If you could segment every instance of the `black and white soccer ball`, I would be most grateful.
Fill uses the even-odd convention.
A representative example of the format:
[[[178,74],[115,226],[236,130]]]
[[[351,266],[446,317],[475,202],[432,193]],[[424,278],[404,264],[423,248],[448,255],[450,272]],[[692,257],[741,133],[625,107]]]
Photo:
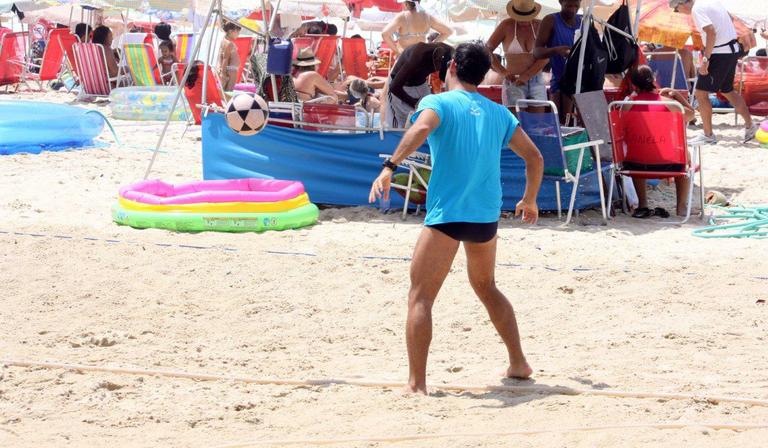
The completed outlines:
[[[269,113],[268,105],[266,101],[259,96],[245,93],[241,93],[234,96],[229,102],[226,107],[225,118],[228,126],[235,132],[244,136],[251,136],[260,132],[267,124]]]

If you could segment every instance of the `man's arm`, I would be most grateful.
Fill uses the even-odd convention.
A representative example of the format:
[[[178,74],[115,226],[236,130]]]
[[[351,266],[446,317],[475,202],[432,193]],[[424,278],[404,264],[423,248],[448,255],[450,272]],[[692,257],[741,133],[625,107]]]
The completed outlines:
[[[535,43],[534,49],[532,53],[535,59],[548,59],[552,56],[558,54],[564,57],[567,57],[570,51],[570,47],[562,46],[548,48],[547,45],[554,30],[554,18],[552,15],[548,15],[541,21]]]
[[[522,199],[516,206],[516,216],[522,214],[523,221],[532,224],[536,223],[538,216],[538,208],[536,202],[538,193],[542,182],[544,163],[542,155],[534,144],[520,126],[517,127],[509,143],[509,147],[519,156],[524,160],[526,168],[526,188]]]
[[[318,73],[315,73],[315,76],[313,76],[313,81],[315,85],[316,90],[332,98],[334,102],[338,102],[338,97],[332,85],[324,78]]]
[[[430,109],[424,109],[419,115],[415,122],[404,135],[390,160],[397,165],[423,145],[430,133],[440,125],[440,119],[436,112]],[[377,198],[389,199],[389,195],[391,184],[391,177],[393,173],[391,169],[384,167],[375,181],[373,182],[369,196],[369,203],[375,202]]]
[[[714,48],[714,44],[716,40],[716,33],[715,29],[713,25],[708,25],[703,28],[705,35],[705,48],[703,54],[704,57],[707,58],[705,62],[703,62],[699,70],[702,75],[708,75],[709,59],[713,52]]]

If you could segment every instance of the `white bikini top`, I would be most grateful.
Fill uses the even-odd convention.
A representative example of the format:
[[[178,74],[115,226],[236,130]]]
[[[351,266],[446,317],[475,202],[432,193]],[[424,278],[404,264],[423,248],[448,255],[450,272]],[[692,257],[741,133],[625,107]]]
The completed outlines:
[[[517,30],[518,22],[515,22],[513,41],[509,45],[507,49],[506,53],[510,55],[521,54],[528,54],[529,52],[524,49],[521,43],[517,37]],[[529,22],[534,37],[534,41],[536,38],[536,33],[532,22]]]

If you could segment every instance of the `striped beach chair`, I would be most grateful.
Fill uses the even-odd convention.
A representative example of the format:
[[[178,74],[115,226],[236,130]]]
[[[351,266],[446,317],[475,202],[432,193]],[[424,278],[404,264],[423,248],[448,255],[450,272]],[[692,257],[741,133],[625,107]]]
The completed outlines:
[[[175,35],[176,42],[175,45],[175,50],[176,56],[179,62],[184,63],[189,63],[191,58],[194,47],[195,41],[195,35],[191,33],[182,33]]]
[[[79,100],[91,97],[104,97],[109,96],[112,88],[112,82],[116,82],[117,78],[110,78],[104,49],[102,45],[90,43],[76,43],[73,47],[76,69],[80,83],[80,91],[78,95]]]
[[[124,47],[124,58],[134,82],[135,86],[155,86],[162,85],[156,57],[152,45],[146,44],[126,44]]]

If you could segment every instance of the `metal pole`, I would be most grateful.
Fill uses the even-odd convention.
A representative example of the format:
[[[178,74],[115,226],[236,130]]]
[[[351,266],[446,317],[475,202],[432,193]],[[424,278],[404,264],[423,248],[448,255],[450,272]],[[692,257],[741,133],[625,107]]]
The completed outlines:
[[[276,11],[279,11],[281,4],[282,0],[278,0],[278,1],[270,19],[270,22],[269,27],[267,31],[267,35],[269,32],[274,26],[276,21],[277,15]]]
[[[207,92],[208,70],[215,39],[214,38],[218,33],[219,27],[214,20],[214,25],[210,32],[208,47],[206,56],[204,60],[204,69],[202,81],[202,95],[201,100],[202,104],[207,104]],[[217,16],[221,16],[221,0],[214,0],[214,4],[218,4],[216,10]],[[204,32],[207,27],[206,25]]]
[[[642,0],[637,0],[637,1],[634,26],[633,31],[635,38],[637,38],[639,31],[640,14],[641,8]]]
[[[581,87],[584,65],[584,61],[586,49],[586,45],[588,44],[589,26],[591,21],[595,0],[591,0],[587,11],[582,20],[581,34],[580,36],[581,42],[579,50],[579,59],[575,92],[577,94],[581,94]],[[569,111],[564,113],[571,113]]]
[[[144,179],[148,178],[160,149],[171,120],[173,114],[180,98],[193,63],[195,59],[198,55],[202,44],[202,35],[201,38],[196,40],[194,49],[190,57],[190,62],[188,62],[183,76],[179,83],[179,85],[170,111],[169,112],[157,144],[153,152],[151,159],[144,175]],[[205,20],[203,30],[209,23],[214,10],[221,0],[214,0],[211,4]]]
[[[271,38],[271,34],[267,17],[267,13],[266,4],[265,0],[261,0],[263,21],[265,28],[265,36],[268,43]],[[272,88],[273,93],[274,101],[279,101],[277,85],[276,79],[275,75],[271,74],[270,76]],[[273,17],[277,15],[279,9],[277,9],[272,11]],[[279,1],[278,6],[279,8]]]

